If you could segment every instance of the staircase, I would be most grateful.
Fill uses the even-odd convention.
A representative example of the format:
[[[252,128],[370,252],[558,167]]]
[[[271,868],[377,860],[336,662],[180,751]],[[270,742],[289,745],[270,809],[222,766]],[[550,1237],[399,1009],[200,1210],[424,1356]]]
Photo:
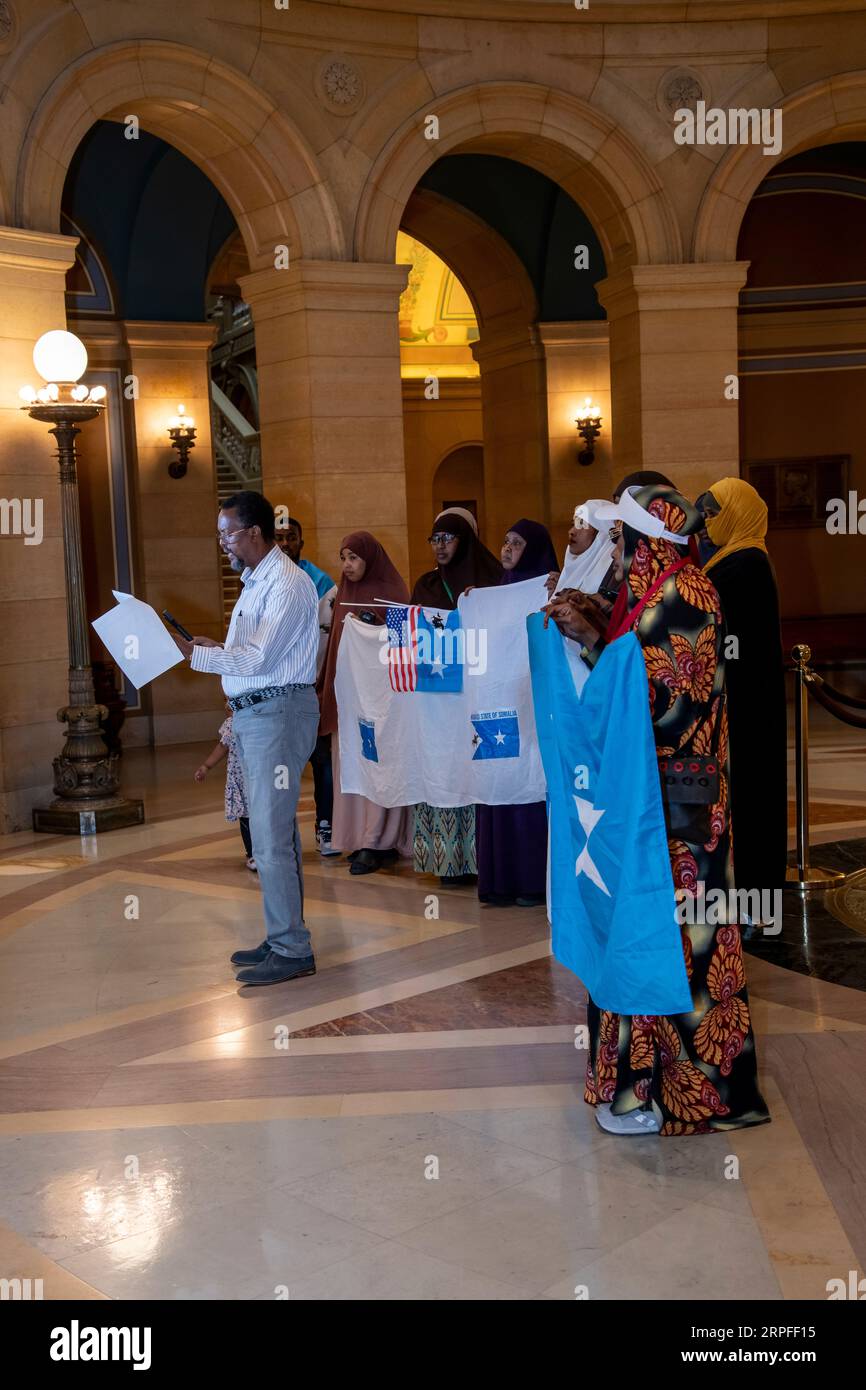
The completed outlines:
[[[218,501],[221,503],[234,492],[241,490],[261,491],[260,435],[258,431],[241,414],[215,382],[211,380],[211,419]],[[220,574],[224,624],[228,626],[232,610],[240,592],[240,580],[225,554],[220,550]]]

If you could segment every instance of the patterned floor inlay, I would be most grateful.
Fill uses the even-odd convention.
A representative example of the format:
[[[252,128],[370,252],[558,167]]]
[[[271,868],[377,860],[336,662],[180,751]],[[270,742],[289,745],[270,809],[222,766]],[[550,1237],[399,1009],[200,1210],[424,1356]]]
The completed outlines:
[[[602,1133],[582,1099],[584,991],[551,956],[545,909],[482,909],[471,887],[445,893],[405,862],[369,877],[353,878],[344,859],[322,861],[313,849],[310,787],[302,804],[307,916],[317,951],[317,976],[268,990],[240,990],[228,961],[231,950],[261,941],[260,889],[245,867],[237,831],[223,820],[217,782],[190,793],[191,750],[171,750],[150,761],[139,751],[125,769],[149,770],[147,825],[81,843],[27,833],[0,841],[0,1274],[43,1279],[45,1299],[153,1298],[271,1300],[279,1286],[296,1299],[572,1299],[579,1283],[595,1298],[696,1300],[826,1298],[826,1281],[860,1267],[866,1257],[866,1082],[866,939],[859,928],[857,885],[837,902],[790,903],[781,935],[750,941],[747,968],[762,1082],[774,1123],[761,1129],[698,1138],[617,1140]],[[838,839],[866,821],[861,744],[834,743],[823,730],[816,742],[813,813],[821,859],[850,868],[866,865],[866,838]]]
[[[424,1032],[433,1029],[462,1029],[500,1027],[519,1027],[559,1023],[571,1026],[586,1021],[585,992],[575,977],[549,956],[503,971],[480,976],[473,980],[331,1021],[313,1028],[297,1030],[291,1037],[305,1038],[363,1034]]]

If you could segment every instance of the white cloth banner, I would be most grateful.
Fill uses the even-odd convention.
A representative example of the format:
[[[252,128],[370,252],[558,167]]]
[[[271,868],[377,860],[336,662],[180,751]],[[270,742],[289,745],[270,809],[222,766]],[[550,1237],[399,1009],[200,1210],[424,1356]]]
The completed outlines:
[[[464,656],[462,690],[394,692],[389,681],[386,629],[346,618],[338,656],[335,682],[342,791],[363,795],[381,807],[390,808],[424,802],[439,807],[532,803],[545,800],[546,788],[535,728],[525,619],[548,601],[544,577],[509,585],[476,589],[458,600]]]

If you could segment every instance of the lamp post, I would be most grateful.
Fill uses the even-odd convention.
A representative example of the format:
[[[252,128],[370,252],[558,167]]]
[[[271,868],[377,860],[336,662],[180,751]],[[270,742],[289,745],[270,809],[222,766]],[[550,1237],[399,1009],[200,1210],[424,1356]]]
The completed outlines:
[[[41,336],[33,351],[34,366],[47,385],[37,390],[24,386],[19,394],[30,417],[53,426],[49,431],[57,440],[66,591],[69,661],[68,704],[56,714],[67,727],[63,749],[53,762],[55,799],[49,806],[33,808],[33,830],[53,833],[86,834],[143,823],[143,801],[125,799],[119,795],[118,754],[108,752],[100,733],[100,720],[108,714],[105,706],[96,703],[90,658],[83,573],[75,443],[81,424],[98,417],[104,408],[105,388],[77,384],[87,365],[87,350],[77,337],[58,329]]]

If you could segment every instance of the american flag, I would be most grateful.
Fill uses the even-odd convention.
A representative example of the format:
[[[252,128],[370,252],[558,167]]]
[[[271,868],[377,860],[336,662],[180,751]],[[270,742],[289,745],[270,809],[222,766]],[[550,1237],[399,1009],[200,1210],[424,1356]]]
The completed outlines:
[[[412,692],[416,689],[417,677],[417,618],[420,610],[418,606],[393,606],[385,610],[389,641],[389,678],[392,689],[396,692]]]

